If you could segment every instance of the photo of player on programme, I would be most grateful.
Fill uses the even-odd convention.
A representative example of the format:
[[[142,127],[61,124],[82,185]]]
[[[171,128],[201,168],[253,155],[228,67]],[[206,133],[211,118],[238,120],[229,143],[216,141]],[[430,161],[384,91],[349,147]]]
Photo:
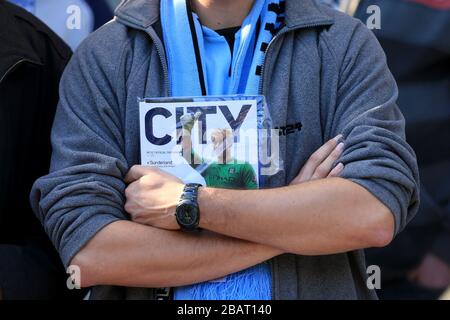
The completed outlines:
[[[224,128],[213,130],[210,137],[217,160],[210,162],[206,161],[195,152],[193,148],[191,135],[193,127],[201,115],[201,111],[194,114],[190,113],[181,117],[181,124],[183,129],[182,146],[182,152],[185,159],[190,165],[202,175],[205,180],[207,186],[211,187],[231,189],[258,189],[256,173],[251,164],[247,162],[238,161],[232,157],[231,152],[233,145],[233,135],[230,129]]]

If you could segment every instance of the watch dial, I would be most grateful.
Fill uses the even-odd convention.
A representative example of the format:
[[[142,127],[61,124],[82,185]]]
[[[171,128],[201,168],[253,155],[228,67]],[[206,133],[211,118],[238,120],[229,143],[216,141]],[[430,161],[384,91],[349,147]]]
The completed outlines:
[[[177,209],[177,216],[179,223],[188,228],[188,227],[193,226],[191,227],[196,227],[198,222],[198,210],[195,205],[194,206],[191,202],[187,202],[180,205]]]

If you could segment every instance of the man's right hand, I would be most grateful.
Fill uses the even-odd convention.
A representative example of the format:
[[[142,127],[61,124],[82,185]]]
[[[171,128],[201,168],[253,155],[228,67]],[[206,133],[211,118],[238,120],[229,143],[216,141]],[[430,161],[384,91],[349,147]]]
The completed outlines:
[[[330,177],[338,177],[344,168],[344,164],[340,163],[333,167],[334,163],[339,159],[344,149],[343,136],[340,135],[328,141],[315,152],[310,157],[297,176],[289,185],[299,184],[304,182],[318,179],[322,179]]]

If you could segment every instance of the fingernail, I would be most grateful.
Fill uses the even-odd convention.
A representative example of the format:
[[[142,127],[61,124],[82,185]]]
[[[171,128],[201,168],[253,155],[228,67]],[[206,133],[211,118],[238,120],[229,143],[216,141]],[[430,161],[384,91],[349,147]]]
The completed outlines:
[[[344,144],[345,143],[341,142],[337,145],[336,149],[339,151],[343,151],[344,149]]]
[[[334,139],[336,140],[334,141],[338,141],[342,139],[343,139],[343,135],[341,134],[337,135]]]

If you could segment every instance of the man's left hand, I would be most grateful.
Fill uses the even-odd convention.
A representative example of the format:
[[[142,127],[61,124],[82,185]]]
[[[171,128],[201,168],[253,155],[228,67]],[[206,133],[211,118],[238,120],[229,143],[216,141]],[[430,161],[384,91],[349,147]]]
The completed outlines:
[[[136,165],[131,168],[125,178],[125,182],[129,184],[125,191],[126,201],[124,209],[130,214],[132,221],[162,229],[173,230],[180,229],[175,216],[176,207],[179,201],[183,191],[184,185],[181,180],[159,169]]]

